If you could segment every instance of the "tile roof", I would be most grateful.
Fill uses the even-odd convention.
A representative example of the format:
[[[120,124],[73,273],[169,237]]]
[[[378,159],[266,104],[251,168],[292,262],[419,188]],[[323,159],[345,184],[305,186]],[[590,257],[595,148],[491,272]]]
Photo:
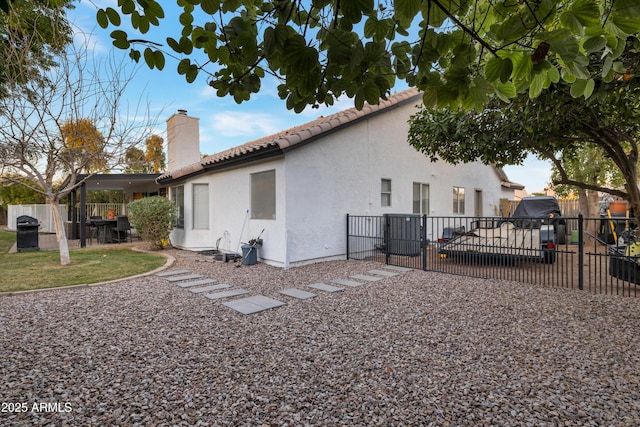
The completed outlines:
[[[170,172],[158,177],[159,181],[183,178],[193,174],[201,172],[205,169],[214,165],[220,164],[271,149],[284,151],[293,148],[298,144],[302,143],[325,133],[366,117],[375,113],[415,99],[417,101],[422,94],[417,90],[413,88],[391,95],[385,100],[381,100],[378,105],[365,104],[362,110],[352,108],[327,116],[322,116],[313,121],[258,139],[243,144],[203,158],[198,162]]]
[[[246,143],[203,158],[198,162],[167,173],[157,178],[158,182],[183,178],[200,173],[209,168],[245,158],[254,155],[270,151],[279,154],[298,145],[328,132],[334,130],[381,111],[413,100],[418,101],[422,95],[415,87],[391,95],[385,100],[381,100],[378,105],[365,104],[362,110],[352,108],[327,116],[322,116],[310,122],[267,136]],[[523,185],[511,182],[502,168],[493,167],[504,188],[523,189]]]

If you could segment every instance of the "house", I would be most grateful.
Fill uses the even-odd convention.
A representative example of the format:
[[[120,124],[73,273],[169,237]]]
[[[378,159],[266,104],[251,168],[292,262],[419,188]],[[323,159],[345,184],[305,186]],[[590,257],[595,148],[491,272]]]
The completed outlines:
[[[514,190],[523,188],[518,184],[511,183],[501,169],[477,163],[452,166],[442,162],[432,162],[408,144],[408,120],[421,102],[421,94],[414,90],[407,90],[393,95],[378,105],[366,105],[361,111],[350,109],[230,149],[204,158],[199,158],[198,121],[181,110],[167,120],[168,163],[171,171],[157,178],[158,183],[169,188],[170,197],[176,202],[179,219],[170,236],[173,246],[190,250],[218,249],[238,253],[241,243],[260,236],[264,240],[257,255],[262,262],[286,268],[311,262],[346,258],[346,215],[380,215],[388,213],[416,213],[437,216],[468,216],[497,215],[501,199],[513,199]]]

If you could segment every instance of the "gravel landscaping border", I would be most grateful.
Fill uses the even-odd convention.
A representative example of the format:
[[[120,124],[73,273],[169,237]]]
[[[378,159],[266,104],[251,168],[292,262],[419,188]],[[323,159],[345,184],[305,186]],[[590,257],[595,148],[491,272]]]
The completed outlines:
[[[338,279],[384,267],[381,263],[354,260],[329,262],[284,270],[261,264],[250,266],[212,261],[211,257],[171,250],[176,260],[170,269],[184,269],[251,292],[286,302],[284,306],[245,316],[217,302],[154,275],[98,286],[0,297],[0,405],[0,425],[22,425],[259,426],[481,425],[516,426],[640,425],[640,302],[636,299],[501,281],[477,279],[416,270],[331,294],[313,290],[305,285]],[[314,299],[300,300],[279,294],[280,289],[298,288],[318,294]]]

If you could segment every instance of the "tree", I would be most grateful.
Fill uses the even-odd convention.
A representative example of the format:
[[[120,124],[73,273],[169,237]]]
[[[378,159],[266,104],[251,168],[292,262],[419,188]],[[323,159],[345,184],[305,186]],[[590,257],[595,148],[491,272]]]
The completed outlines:
[[[28,187],[42,194],[51,208],[60,249],[60,259],[62,266],[70,263],[69,253],[65,230],[60,215],[59,202],[84,182],[78,176],[88,169],[91,173],[106,172],[121,165],[127,148],[141,143],[154,123],[149,119],[134,123],[123,120],[119,114],[119,103],[131,77],[130,70],[114,58],[112,63],[88,64],[85,52],[70,48],[66,55],[56,58],[58,64],[47,71],[40,69],[34,70],[35,75],[46,75],[43,80],[28,77],[5,74],[8,97],[0,98],[0,175],[7,177],[18,175],[28,182]],[[72,124],[83,123],[82,119],[91,123],[89,135],[102,135],[98,145],[90,150],[74,148],[74,138],[65,130]],[[65,185],[56,186],[55,182],[63,172],[69,175]],[[12,55],[21,55],[20,48],[7,52]],[[93,158],[98,155],[100,168]],[[133,111],[132,118],[139,112]]]
[[[64,53],[67,46],[72,40],[73,31],[66,18],[66,11],[72,7],[72,0],[58,0],[54,1],[38,0],[15,0],[13,1],[0,1],[0,48],[3,54],[0,58],[0,96],[6,96],[8,92],[4,88],[5,83],[18,84],[31,80],[44,78],[43,72],[55,65],[55,57]]]
[[[134,147],[129,147],[125,154],[125,165],[124,172],[128,174],[142,173],[146,173],[148,169],[148,164],[145,158],[145,154],[140,148]]]
[[[330,104],[341,94],[354,98],[356,107],[361,108],[365,102],[376,104],[389,93],[398,78],[424,91],[424,101],[427,106],[482,108],[493,94],[507,101],[526,90],[533,99],[553,83],[564,80],[575,96],[591,97],[595,82],[589,68],[593,62],[604,62],[606,78],[613,79],[616,73],[634,75],[640,70],[626,68],[619,60],[629,36],[636,36],[640,30],[640,3],[636,0],[532,0],[510,1],[474,0],[396,0],[392,2],[368,0],[346,1],[314,0],[306,2],[290,0],[245,1],[181,0],[176,2],[183,10],[178,19],[182,31],[163,40],[145,38],[152,27],[160,26],[165,14],[160,2],[152,0],[124,0],[118,2],[118,9],[107,7],[97,11],[97,22],[103,28],[115,27],[111,34],[115,47],[128,50],[132,60],[145,62],[150,68],[164,69],[167,56],[179,59],[176,69],[190,83],[203,74],[219,96],[231,95],[238,104],[260,90],[262,80],[269,74],[280,80],[278,91],[288,108],[300,113],[307,105]],[[120,28],[123,18],[128,20],[136,33],[131,36]]]
[[[105,152],[106,140],[90,119],[84,118],[68,121],[62,124],[61,131],[63,149],[63,155],[75,160],[75,161],[85,165],[83,172],[90,173],[97,171],[105,170],[107,165],[107,157]]]
[[[166,169],[166,162],[165,155],[163,149],[163,138],[155,134],[147,138],[145,142],[146,146],[145,158],[151,165],[151,169],[153,173],[158,173]]]
[[[596,60],[590,71],[595,80],[592,97],[575,96],[575,86],[561,80],[553,84],[536,98],[521,94],[506,107],[498,100],[494,100],[483,111],[422,110],[411,119],[409,143],[434,160],[441,159],[451,163],[467,162],[477,160],[500,165],[521,163],[528,153],[532,153],[550,160],[557,170],[553,185],[570,185],[584,190],[604,192],[627,199],[637,218],[640,219],[640,194],[637,169],[640,131],[640,122],[636,119],[640,113],[640,79],[621,75],[611,80],[601,72],[597,74],[593,70],[606,68],[606,57],[599,66]],[[624,55],[619,58],[628,69],[640,69],[640,57],[637,38],[630,38]],[[600,162],[589,162],[594,169],[589,172],[587,168],[576,168],[576,160],[585,159],[585,154],[604,159],[603,164],[611,163],[615,170],[608,166],[599,171],[595,168]],[[617,187],[615,177],[618,173],[622,177],[624,188]]]
[[[560,153],[559,160],[567,177],[572,181],[587,183],[595,187],[623,188],[624,180],[621,173],[616,166],[600,148],[590,143],[578,145],[569,157]],[[560,196],[568,197],[573,193],[577,193],[580,206],[580,212],[587,217],[596,217],[599,213],[600,196],[597,190],[586,189],[570,185],[556,184],[553,190]],[[562,183],[561,171],[553,166],[551,178],[552,182]]]
[[[145,140],[146,151],[143,151],[136,147],[130,147],[125,154],[125,173],[157,173],[164,170],[166,167],[165,155],[163,149],[163,144],[164,140],[160,136],[153,134]]]

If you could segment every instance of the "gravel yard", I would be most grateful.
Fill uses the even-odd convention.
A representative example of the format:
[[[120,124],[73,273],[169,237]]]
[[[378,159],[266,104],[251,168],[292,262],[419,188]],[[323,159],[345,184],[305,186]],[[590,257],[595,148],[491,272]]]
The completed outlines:
[[[258,426],[355,426],[426,425],[571,426],[640,425],[640,303],[638,299],[425,272],[417,270],[335,293],[316,292],[316,298],[300,301],[277,293],[290,286],[310,291],[309,285],[385,267],[380,263],[360,261],[327,262],[286,271],[261,264],[236,268],[233,263],[220,263],[203,256],[187,257],[180,251],[171,251],[177,258],[171,269],[184,269],[288,303],[283,307],[245,316],[155,275],[99,286],[0,297],[0,404],[0,425],[141,426],[243,425]]]

